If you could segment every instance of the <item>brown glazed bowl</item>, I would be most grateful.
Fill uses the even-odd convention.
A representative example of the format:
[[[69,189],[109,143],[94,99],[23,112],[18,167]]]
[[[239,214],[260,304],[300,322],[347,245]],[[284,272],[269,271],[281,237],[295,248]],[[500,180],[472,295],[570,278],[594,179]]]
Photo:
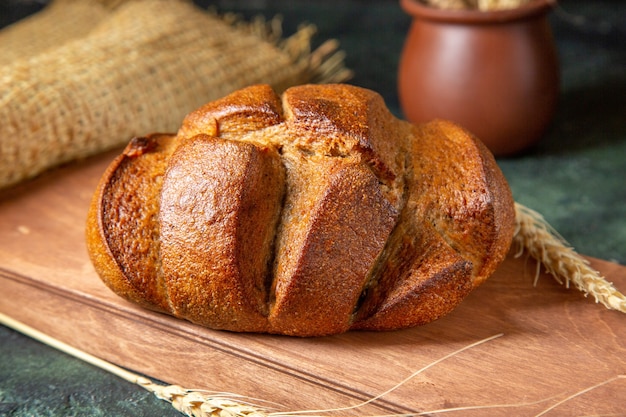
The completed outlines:
[[[448,119],[464,127],[481,139],[496,156],[509,156],[519,153],[539,141],[552,120],[559,92],[559,62],[547,15],[555,0],[535,0],[519,8],[494,11],[460,10],[446,10],[430,7],[416,0],[400,0],[401,8],[413,18],[400,59],[398,79],[399,100],[405,117],[411,122],[420,123],[437,118]]]

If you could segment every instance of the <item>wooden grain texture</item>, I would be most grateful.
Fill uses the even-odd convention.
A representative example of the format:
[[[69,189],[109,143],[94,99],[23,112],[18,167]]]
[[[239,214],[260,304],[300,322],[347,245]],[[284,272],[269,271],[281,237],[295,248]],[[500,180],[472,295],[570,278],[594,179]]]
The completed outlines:
[[[189,387],[234,392],[279,403],[283,409],[333,408],[357,404],[390,388],[415,371],[467,345],[499,333],[503,336],[439,363],[372,404],[342,415],[365,415],[432,410],[452,407],[526,403],[513,409],[501,407],[464,411],[462,416],[485,416],[534,415],[581,390],[626,373],[626,315],[603,308],[574,290],[564,288],[545,275],[533,288],[535,265],[531,260],[508,258],[493,276],[470,296],[452,314],[426,326],[389,333],[354,332],[332,337],[307,339],[211,331],[166,316],[145,311],[118,298],[101,283],[89,261],[83,238],[87,207],[97,180],[116,152],[67,166],[0,194],[0,311],[81,349],[157,379]],[[626,409],[626,379],[619,378],[557,406],[548,416],[593,415],[622,415]],[[620,288],[626,288],[626,267],[592,258],[593,265]]]

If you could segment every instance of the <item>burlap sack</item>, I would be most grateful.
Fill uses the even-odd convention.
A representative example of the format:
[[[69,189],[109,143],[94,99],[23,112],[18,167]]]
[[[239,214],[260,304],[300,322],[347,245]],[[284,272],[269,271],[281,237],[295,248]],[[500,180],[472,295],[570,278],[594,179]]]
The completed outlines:
[[[56,0],[40,12],[27,17],[17,23],[0,30],[0,65],[12,63],[17,60],[32,56],[63,44],[67,41],[87,35],[98,24],[111,13],[120,0]]]
[[[79,7],[82,14],[87,3],[97,11],[92,18],[100,22],[91,29],[76,30],[59,37],[60,46],[44,42],[35,48],[39,53],[24,50],[22,58],[14,58],[20,48],[18,39],[14,40],[16,47],[0,47],[0,55],[12,56],[11,63],[0,65],[0,189],[34,176],[53,166],[124,144],[133,136],[156,132],[175,132],[185,114],[203,104],[250,84],[269,83],[279,92],[292,85],[310,82],[342,82],[351,75],[343,66],[343,56],[332,40],[312,52],[310,48],[314,27],[306,26],[287,39],[281,38],[279,21],[240,22],[230,16],[220,16],[200,9],[185,0],[131,0],[118,2],[89,0]],[[41,37],[51,39],[54,26],[61,31],[71,26],[64,19],[75,20],[79,9],[73,0],[55,0],[46,15],[39,15],[8,28],[8,35],[0,34],[1,43],[32,26],[43,31]]]

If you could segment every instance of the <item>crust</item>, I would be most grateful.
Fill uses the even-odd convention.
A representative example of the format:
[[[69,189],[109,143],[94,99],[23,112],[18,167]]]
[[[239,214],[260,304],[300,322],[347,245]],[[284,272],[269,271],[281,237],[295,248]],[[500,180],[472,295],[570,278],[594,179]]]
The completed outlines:
[[[514,201],[509,187],[493,156],[482,143],[462,128],[448,121],[436,120],[417,127],[413,144],[413,179],[412,192],[417,216],[427,219],[452,247],[473,264],[473,282],[476,287],[490,276],[509,251],[514,231],[515,220]]]
[[[291,222],[283,224],[283,230],[277,253],[275,269],[274,298],[269,319],[275,332],[297,335],[319,335],[341,333],[349,330],[354,309],[374,263],[379,256],[396,222],[398,213],[382,194],[377,179],[368,168],[358,164],[329,161],[314,168],[317,172],[321,171],[322,193],[316,195],[305,188],[295,196],[295,201],[291,202]],[[297,214],[304,211],[308,214]]]
[[[348,85],[296,86],[279,97],[267,86],[253,86],[201,107],[185,119],[177,135],[155,135],[134,140],[103,175],[90,208],[86,237],[92,261],[106,284],[118,294],[141,305],[217,329],[315,336],[339,333],[352,329],[389,330],[424,324],[451,312],[475,286],[483,282],[506,256],[512,239],[515,218],[512,194],[491,153],[475,138],[451,122],[437,121],[416,127],[392,117],[377,93]]]
[[[232,330],[262,331],[266,329],[270,258],[284,188],[284,172],[277,153],[270,149],[262,149],[252,144],[223,140],[199,134],[191,141],[185,141],[170,158],[160,197],[159,221],[161,226],[161,244],[160,253],[168,294],[175,315],[212,328]]]
[[[175,136],[164,134],[154,134],[147,137],[133,139],[121,155],[112,162],[100,180],[90,206],[86,230],[88,251],[94,266],[105,283],[121,296],[144,307],[168,313],[170,309],[159,274],[158,238],[159,229],[156,220],[156,213],[158,209],[155,204],[171,143]]]

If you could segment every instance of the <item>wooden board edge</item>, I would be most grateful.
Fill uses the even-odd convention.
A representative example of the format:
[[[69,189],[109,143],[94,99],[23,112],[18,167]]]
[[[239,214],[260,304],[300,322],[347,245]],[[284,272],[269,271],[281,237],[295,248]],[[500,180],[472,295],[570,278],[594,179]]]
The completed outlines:
[[[138,373],[170,383],[213,391],[226,391],[257,398],[268,398],[290,409],[313,409],[358,404],[369,400],[378,393],[365,393],[340,382],[331,380],[276,362],[265,356],[255,355],[219,338],[220,332],[214,337],[207,337],[206,333],[216,333],[206,329],[199,329],[198,334],[190,331],[176,319],[166,316],[156,320],[151,318],[155,313],[142,310],[129,304],[127,309],[123,310],[96,299],[84,299],[73,293],[0,269],[0,285],[4,293],[0,301],[0,312],[83,351]],[[371,415],[413,413],[417,411],[383,398],[358,410]],[[239,381],[216,386],[207,382],[203,368],[208,368],[211,374],[220,375],[221,381]],[[171,351],[168,346],[150,345],[154,341],[171,339],[173,334],[180,343],[179,349]],[[22,298],[13,295],[28,292],[33,302],[25,305]],[[165,361],[179,364],[168,372],[163,358],[170,355]],[[136,343],[136,333],[141,333],[144,343]],[[267,389],[268,382],[273,382],[273,388]],[[107,336],[115,333],[115,338]]]

